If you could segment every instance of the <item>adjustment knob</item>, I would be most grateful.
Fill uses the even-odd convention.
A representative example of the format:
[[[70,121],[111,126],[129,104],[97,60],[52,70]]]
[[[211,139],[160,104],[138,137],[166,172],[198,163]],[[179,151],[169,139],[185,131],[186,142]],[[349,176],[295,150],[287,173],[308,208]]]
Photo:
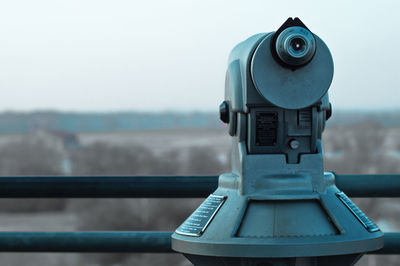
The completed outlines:
[[[220,114],[220,120],[225,123],[229,123],[229,106],[227,102],[225,101],[224,101],[220,104],[219,108]]]

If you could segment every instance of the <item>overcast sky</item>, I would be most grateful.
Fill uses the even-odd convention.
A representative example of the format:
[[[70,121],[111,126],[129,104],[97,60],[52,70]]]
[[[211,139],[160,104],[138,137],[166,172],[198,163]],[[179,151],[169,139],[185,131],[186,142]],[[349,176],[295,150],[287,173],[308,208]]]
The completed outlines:
[[[168,0],[160,1],[148,0],[132,1],[68,0],[64,1],[48,0],[0,1],[0,110],[36,110],[51,109],[69,111],[170,110],[188,111],[197,110],[214,111],[223,99],[224,79],[229,52],[237,43],[256,33],[274,31],[290,16],[298,16],[315,33],[323,39],[331,50],[335,64],[335,75],[330,91],[331,101],[335,109],[372,109],[400,108],[400,32],[399,19],[400,1],[337,1],[264,1]]]

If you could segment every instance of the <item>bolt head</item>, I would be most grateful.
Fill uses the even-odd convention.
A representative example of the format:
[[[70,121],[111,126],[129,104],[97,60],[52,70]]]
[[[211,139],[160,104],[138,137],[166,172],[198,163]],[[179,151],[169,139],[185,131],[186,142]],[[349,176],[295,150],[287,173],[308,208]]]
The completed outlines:
[[[295,140],[290,140],[289,143],[289,147],[294,150],[299,148],[300,147],[300,143],[299,141],[294,139]]]

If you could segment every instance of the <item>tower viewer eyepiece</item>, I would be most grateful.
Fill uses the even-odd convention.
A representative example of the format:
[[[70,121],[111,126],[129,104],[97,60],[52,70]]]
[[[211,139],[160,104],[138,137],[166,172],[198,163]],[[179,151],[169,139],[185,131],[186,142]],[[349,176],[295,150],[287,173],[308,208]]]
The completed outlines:
[[[311,60],[315,53],[316,47],[315,39],[312,33],[306,29],[298,26],[296,26],[287,28],[278,35],[275,46],[276,52],[279,58],[286,64],[292,66],[298,66],[306,64]]]

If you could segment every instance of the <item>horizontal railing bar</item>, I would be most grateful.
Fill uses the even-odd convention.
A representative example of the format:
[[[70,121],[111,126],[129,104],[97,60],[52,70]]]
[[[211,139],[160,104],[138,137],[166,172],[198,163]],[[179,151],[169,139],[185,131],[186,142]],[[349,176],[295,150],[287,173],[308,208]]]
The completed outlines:
[[[218,176],[14,176],[0,176],[0,198],[187,198],[206,197],[217,188],[218,180]]]
[[[369,254],[388,255],[400,254],[400,233],[396,232],[395,233],[391,232],[387,232],[389,233],[384,233],[384,247],[381,249],[376,251],[370,252],[369,253]]]
[[[0,176],[0,198],[189,198],[206,197],[216,189],[218,184],[218,176]],[[335,175],[336,185],[349,196],[354,197],[400,197],[400,175]]]
[[[171,232],[137,232],[114,231],[110,232],[0,232],[0,252],[127,252],[158,253],[163,253],[172,252],[171,245]]]
[[[114,252],[118,253],[122,252],[161,253],[167,253],[174,252],[171,248],[171,236],[172,232],[156,232],[152,231],[148,232],[140,231],[141,232],[123,231],[108,231],[104,232],[0,232],[0,252]],[[400,233],[385,233],[384,238],[384,248],[377,251],[369,252],[369,254],[400,254]]]
[[[337,187],[345,192],[348,196],[355,197],[400,197],[400,175],[335,175],[335,179]]]

